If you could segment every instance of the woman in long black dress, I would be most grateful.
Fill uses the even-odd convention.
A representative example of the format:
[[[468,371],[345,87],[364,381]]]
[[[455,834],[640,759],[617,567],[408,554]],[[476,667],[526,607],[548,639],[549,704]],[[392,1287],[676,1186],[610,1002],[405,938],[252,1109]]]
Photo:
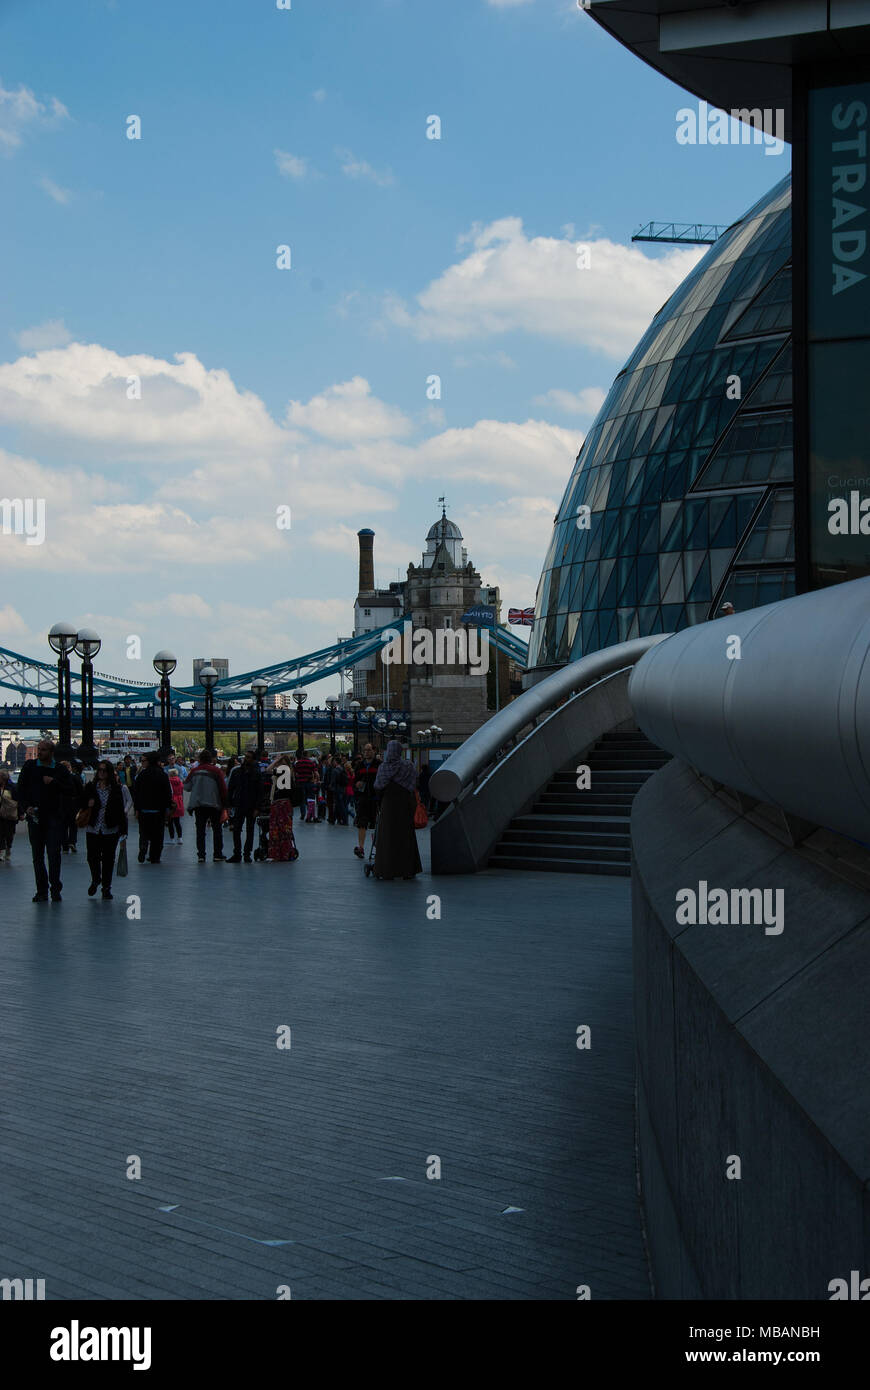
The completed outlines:
[[[403,757],[402,745],[395,739],[387,744],[385,755],[375,780],[375,791],[380,794],[380,808],[378,818],[376,854],[374,868],[375,877],[388,880],[398,877],[409,879],[422,871],[414,824],[416,805],[416,770],[413,763]]]

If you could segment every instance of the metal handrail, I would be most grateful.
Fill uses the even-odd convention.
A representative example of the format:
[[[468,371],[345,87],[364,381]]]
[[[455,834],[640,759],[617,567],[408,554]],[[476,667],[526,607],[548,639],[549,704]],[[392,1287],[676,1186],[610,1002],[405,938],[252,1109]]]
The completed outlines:
[[[490,719],[461,745],[430,778],[430,795],[439,802],[452,802],[496,762],[509,744],[515,746],[521,733],[570,697],[595,684],[603,678],[633,665],[653,647],[666,639],[671,634],[655,634],[615,645],[587,655],[559,669],[522,694]]]

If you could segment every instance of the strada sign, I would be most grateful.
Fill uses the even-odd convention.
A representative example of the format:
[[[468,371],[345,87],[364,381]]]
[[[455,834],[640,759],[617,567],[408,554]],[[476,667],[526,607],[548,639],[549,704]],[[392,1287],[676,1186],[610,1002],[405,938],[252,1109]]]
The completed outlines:
[[[868,132],[870,128],[870,82],[811,89],[807,95],[806,282],[807,409],[809,585],[814,588],[870,574],[870,496],[864,484],[870,475],[870,409],[866,384],[870,371],[870,184],[868,180]]]

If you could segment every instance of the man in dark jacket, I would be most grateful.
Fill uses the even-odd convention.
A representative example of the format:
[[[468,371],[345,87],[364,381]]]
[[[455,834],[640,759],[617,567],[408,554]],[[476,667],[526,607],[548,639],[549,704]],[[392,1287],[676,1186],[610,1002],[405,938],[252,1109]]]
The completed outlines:
[[[262,793],[262,778],[255,750],[248,748],[244,755],[243,762],[232,770],[227,787],[228,799],[233,819],[232,829],[234,846],[234,852],[228,862],[233,863],[242,862],[241,838],[243,826],[245,830],[244,862],[251,863],[256,817]]]
[[[166,816],[174,800],[170,781],[160,764],[159,755],[154,752],[146,754],[145,765],[134,781],[132,795],[139,822],[139,863],[145,862],[146,854],[152,864],[160,862],[164,839]]]
[[[37,748],[37,760],[26,762],[20,773],[16,787],[12,791],[19,804],[19,810],[26,813],[34,869],[36,890],[33,902],[48,901],[49,887],[52,901],[60,902],[62,886],[60,874],[64,819],[69,799],[75,792],[72,776],[55,759],[55,748],[50,740],[41,740]],[[46,855],[49,867],[46,872]]]

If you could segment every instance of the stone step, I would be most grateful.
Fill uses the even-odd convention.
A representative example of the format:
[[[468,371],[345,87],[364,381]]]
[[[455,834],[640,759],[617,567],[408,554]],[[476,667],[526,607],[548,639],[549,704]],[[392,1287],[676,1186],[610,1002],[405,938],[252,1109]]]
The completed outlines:
[[[545,858],[526,857],[496,850],[489,860],[489,867],[527,871],[543,871],[622,876],[630,877],[630,864],[595,861],[591,860],[577,861],[561,859],[553,857]]]

